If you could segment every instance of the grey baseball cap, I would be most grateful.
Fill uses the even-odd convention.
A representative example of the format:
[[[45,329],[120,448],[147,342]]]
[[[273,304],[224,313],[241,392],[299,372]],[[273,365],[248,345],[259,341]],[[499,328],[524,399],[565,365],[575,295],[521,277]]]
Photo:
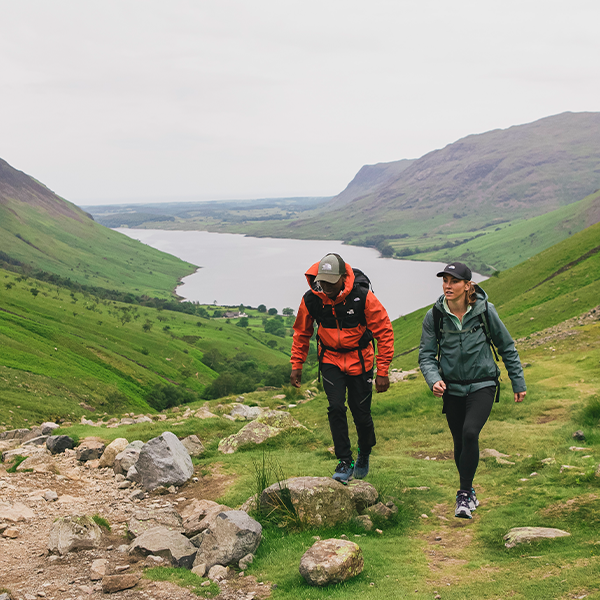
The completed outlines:
[[[459,262],[454,262],[447,265],[444,270],[438,273],[436,277],[442,277],[446,274],[450,275],[458,279],[470,281],[472,277],[472,273],[470,269],[464,264]]]
[[[346,268],[344,260],[338,254],[328,254],[319,261],[318,273],[314,281],[325,281],[333,284],[337,283],[341,276],[345,274]]]

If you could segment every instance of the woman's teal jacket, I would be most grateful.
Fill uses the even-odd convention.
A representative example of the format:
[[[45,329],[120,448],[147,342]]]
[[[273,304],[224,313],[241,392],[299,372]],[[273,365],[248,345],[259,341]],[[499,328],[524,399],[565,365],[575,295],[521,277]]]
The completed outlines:
[[[464,396],[483,387],[495,385],[494,381],[499,374],[499,370],[488,342],[479,317],[488,306],[487,317],[491,338],[505,365],[515,393],[526,391],[526,387],[521,363],[512,338],[500,319],[494,306],[487,301],[487,295],[479,286],[475,286],[477,294],[477,301],[470,311],[463,317],[462,330],[458,329],[443,306],[444,295],[437,300],[436,305],[443,315],[439,363],[437,359],[438,346],[434,325],[433,309],[429,310],[424,318],[419,353],[419,364],[426,381],[431,389],[438,380],[444,380],[447,386],[447,390],[451,395]],[[462,382],[480,380],[475,383],[448,383],[453,380]],[[490,380],[480,381],[486,378]]]

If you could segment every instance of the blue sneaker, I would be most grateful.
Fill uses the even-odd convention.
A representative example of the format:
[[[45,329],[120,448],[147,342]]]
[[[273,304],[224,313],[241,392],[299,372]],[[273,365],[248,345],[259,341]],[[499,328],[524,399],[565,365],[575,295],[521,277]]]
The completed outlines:
[[[471,512],[473,512],[479,506],[479,502],[476,496],[476,494],[474,488],[471,488],[470,499],[469,503]]]
[[[358,479],[362,479],[366,477],[369,471],[369,454],[362,454],[359,450],[358,456],[356,462],[354,466],[354,471],[353,476]]]
[[[469,492],[460,490],[457,493],[456,500],[455,517],[471,519],[472,517],[470,505],[471,497]]]
[[[340,460],[338,464],[332,477],[333,479],[342,483],[346,483],[352,477],[354,470],[354,461],[342,461]]]

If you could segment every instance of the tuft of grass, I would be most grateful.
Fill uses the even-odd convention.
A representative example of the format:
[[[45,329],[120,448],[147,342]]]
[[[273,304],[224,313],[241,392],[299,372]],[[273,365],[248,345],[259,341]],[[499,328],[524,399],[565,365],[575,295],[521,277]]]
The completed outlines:
[[[92,516],[92,520],[100,527],[105,530],[109,532],[111,531],[111,526],[108,520],[98,514],[96,514]]]
[[[19,465],[27,459],[27,457],[26,456],[18,455],[14,455],[13,460],[11,467],[7,469],[8,474],[9,473],[15,473]]]

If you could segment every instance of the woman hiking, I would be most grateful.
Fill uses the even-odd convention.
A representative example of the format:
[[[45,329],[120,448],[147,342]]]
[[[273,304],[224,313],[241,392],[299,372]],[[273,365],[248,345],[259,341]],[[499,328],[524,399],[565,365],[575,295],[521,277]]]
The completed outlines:
[[[471,269],[459,262],[452,262],[436,275],[443,278],[443,294],[424,317],[419,353],[419,364],[426,381],[435,396],[443,398],[443,409],[454,441],[454,456],[460,479],[460,486],[456,498],[455,517],[472,518],[472,513],[479,504],[472,484],[479,460],[479,434],[490,414],[494,401],[499,395],[499,369],[494,360],[498,360],[494,346],[502,358],[512,384],[515,402],[522,402],[526,394],[526,387],[521,363],[514,342],[492,304],[487,302],[487,294],[471,280]]]

